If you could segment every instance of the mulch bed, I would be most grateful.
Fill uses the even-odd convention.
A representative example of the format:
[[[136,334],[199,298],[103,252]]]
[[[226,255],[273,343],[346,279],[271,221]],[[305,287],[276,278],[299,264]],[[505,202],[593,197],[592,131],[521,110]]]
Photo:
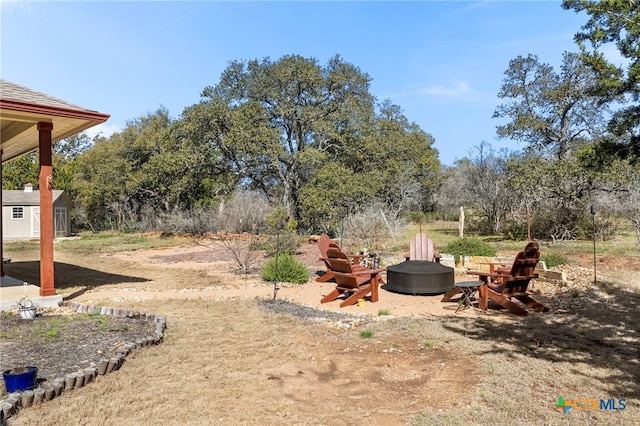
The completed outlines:
[[[38,382],[52,380],[88,367],[97,367],[101,359],[113,357],[125,344],[154,334],[156,324],[140,318],[121,318],[107,315],[79,314],[68,308],[41,309],[34,320],[22,319],[15,313],[0,313],[0,367],[2,371],[32,365],[38,366]],[[4,386],[1,390],[4,395]]]

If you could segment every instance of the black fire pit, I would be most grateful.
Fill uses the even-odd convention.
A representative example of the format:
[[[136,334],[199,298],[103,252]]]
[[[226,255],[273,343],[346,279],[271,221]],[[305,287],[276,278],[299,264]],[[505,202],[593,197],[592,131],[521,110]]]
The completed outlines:
[[[417,260],[409,260],[396,265],[387,267],[387,283],[384,288],[391,291],[416,295],[419,294],[441,294],[446,292],[454,286],[454,269],[443,265],[437,262],[433,262]]]

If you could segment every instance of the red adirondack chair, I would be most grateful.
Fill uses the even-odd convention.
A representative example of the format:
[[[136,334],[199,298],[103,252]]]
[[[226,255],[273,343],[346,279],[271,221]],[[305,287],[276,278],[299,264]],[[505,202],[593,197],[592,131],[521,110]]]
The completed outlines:
[[[534,299],[528,291],[528,286],[531,280],[539,277],[534,271],[540,256],[539,248],[537,243],[531,242],[516,257],[510,270],[498,269],[493,272],[469,271],[468,274],[478,275],[479,279],[486,284],[486,289],[482,289],[480,307],[486,310],[487,304],[487,297],[516,315],[527,315],[527,310],[516,301],[538,312],[548,311],[550,309]]]
[[[378,302],[378,288],[381,281],[378,275],[385,270],[385,268],[375,269],[371,269],[357,265],[353,265],[348,257],[341,251],[335,248],[330,247],[327,252],[327,257],[323,259],[327,262],[337,284],[335,289],[321,299],[321,303],[327,303],[335,300],[342,294],[347,293],[347,298],[339,305],[342,307],[355,304],[359,299],[363,299],[367,294],[371,293],[370,302]]]
[[[476,275],[485,285],[480,288],[480,308],[486,309],[488,298],[517,315],[527,315],[527,310],[513,301],[517,300],[537,312],[544,312],[550,309],[534,299],[528,291],[530,281],[538,277],[534,270],[540,258],[539,244],[534,241],[527,244],[524,250],[517,254],[510,269],[500,265],[491,265],[489,272],[481,271],[468,271],[467,274]],[[442,297],[442,302],[449,302],[453,296],[460,292],[460,288],[454,287]]]
[[[320,260],[324,262],[327,269],[326,273],[316,278],[316,282],[326,282],[335,278],[335,275],[328,260],[328,252],[330,248],[341,252],[344,254],[338,244],[331,240],[327,234],[322,234],[317,241],[317,244],[321,255]],[[360,263],[364,255],[347,255],[345,254],[352,264],[355,269],[364,268]]]

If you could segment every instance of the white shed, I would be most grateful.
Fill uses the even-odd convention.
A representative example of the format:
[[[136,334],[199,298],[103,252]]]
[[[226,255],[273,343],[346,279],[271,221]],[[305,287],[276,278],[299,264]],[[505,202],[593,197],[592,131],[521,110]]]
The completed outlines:
[[[24,190],[2,190],[2,208],[3,238],[7,240],[28,239],[36,239],[40,237],[40,198],[39,191],[33,190],[31,184],[27,184]],[[63,190],[52,190],[54,213],[54,237],[66,237],[71,235],[70,220],[70,210],[73,203]]]

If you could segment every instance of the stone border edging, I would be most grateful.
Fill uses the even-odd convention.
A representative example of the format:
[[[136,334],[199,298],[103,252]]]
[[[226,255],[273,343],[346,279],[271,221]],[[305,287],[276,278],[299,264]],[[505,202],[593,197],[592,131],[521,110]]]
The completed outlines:
[[[117,370],[122,366],[126,357],[135,349],[158,344],[163,342],[166,325],[166,317],[150,313],[143,313],[126,309],[88,305],[75,302],[64,301],[59,303],[59,306],[74,309],[76,313],[92,313],[122,318],[141,319],[156,325],[154,334],[125,344],[116,351],[116,355],[108,359],[102,359],[97,367],[88,367],[61,377],[54,378],[50,383],[36,389],[10,393],[5,400],[0,402],[0,422],[17,413],[20,409],[51,400],[64,392],[83,387],[96,379],[98,375],[105,375]]]

